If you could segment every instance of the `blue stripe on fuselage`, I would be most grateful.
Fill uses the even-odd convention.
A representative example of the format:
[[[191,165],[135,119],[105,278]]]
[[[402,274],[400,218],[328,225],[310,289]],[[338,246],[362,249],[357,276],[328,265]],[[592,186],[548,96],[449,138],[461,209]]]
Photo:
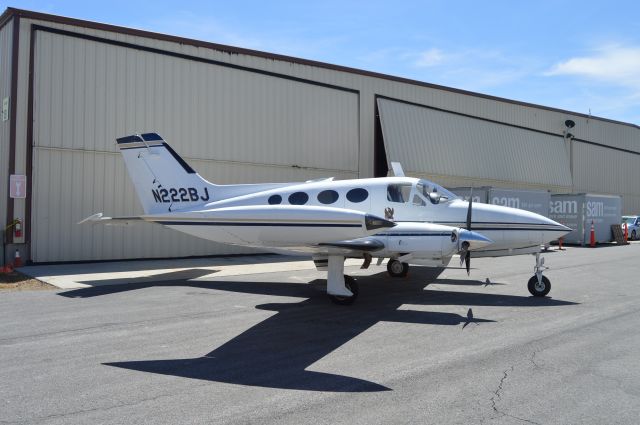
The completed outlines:
[[[450,237],[452,232],[438,232],[436,233],[379,233],[374,236],[446,236]]]
[[[326,223],[273,223],[265,222],[267,223],[253,222],[234,222],[196,221],[154,221],[154,222],[165,225],[176,225],[183,226],[181,225],[199,226],[197,225],[206,226],[231,226],[270,227],[341,227],[356,228],[363,226],[360,224]]]

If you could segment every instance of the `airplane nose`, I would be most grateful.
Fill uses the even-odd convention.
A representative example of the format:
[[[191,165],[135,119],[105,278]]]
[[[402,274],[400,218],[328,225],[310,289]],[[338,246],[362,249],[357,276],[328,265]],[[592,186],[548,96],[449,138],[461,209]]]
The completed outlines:
[[[536,214],[537,218],[536,222],[540,225],[549,230],[554,230],[552,231],[563,234],[561,236],[574,230],[567,226],[557,222],[549,218]]]
[[[494,248],[529,246],[535,243],[545,244],[558,239],[569,233],[572,229],[547,217],[529,211],[502,206],[487,204],[473,203],[473,217],[471,229],[476,232],[487,232],[494,241]],[[458,203],[458,217],[464,217],[463,213],[464,203]]]
[[[542,236],[542,244],[546,244],[559,239],[563,237],[574,230],[571,228],[546,217],[542,216],[538,216],[538,220],[537,221],[540,226],[540,232]]]

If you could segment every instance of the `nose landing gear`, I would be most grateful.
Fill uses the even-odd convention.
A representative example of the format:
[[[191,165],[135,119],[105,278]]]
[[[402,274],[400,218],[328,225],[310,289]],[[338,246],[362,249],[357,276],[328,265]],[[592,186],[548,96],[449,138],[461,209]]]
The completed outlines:
[[[540,256],[540,252],[535,253],[536,261],[536,265],[534,266],[534,270],[535,274],[529,279],[528,284],[528,289],[531,294],[536,297],[544,297],[550,292],[551,288],[551,284],[549,280],[546,276],[543,276],[543,271],[549,268],[544,265],[544,258]]]

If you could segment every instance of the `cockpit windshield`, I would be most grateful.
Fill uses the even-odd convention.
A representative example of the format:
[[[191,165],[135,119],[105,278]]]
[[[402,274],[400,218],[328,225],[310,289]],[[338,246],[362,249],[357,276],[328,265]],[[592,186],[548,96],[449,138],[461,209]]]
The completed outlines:
[[[420,206],[425,206],[428,204],[436,204],[448,202],[459,197],[437,184],[424,180],[420,180],[414,184],[408,183],[392,183],[387,186],[387,200],[391,202],[402,203],[410,203]],[[415,187],[413,198],[411,198],[411,193]]]
[[[425,180],[420,180],[416,185],[416,190],[413,201],[413,205],[419,205],[424,206],[429,202],[432,204],[437,204],[450,201],[457,198],[457,196],[444,188],[432,182]]]

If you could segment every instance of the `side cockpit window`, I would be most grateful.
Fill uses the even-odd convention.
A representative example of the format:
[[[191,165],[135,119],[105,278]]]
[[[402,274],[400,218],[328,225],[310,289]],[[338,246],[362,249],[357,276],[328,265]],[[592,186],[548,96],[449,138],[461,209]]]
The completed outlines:
[[[398,184],[392,184],[388,185],[387,192],[387,200],[391,202],[402,203],[409,202],[412,185],[408,183],[402,183]]]

